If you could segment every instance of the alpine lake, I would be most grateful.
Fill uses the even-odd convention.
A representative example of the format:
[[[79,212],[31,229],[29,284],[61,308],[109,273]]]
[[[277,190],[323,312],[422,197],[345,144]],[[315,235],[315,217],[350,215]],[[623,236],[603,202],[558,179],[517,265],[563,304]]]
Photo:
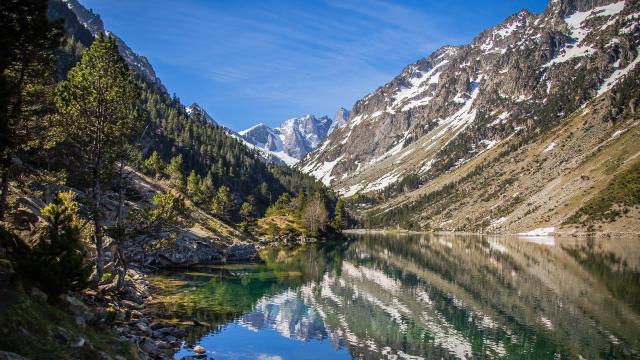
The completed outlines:
[[[158,292],[149,307],[163,321],[183,326],[187,332],[186,341],[174,358],[197,357],[192,348],[198,344],[208,351],[197,358],[278,360],[301,359],[447,359],[451,358],[566,359],[615,359],[640,358],[640,239],[636,237],[603,239],[436,234],[400,234],[367,233],[348,235],[350,241],[333,244],[316,244],[298,248],[265,250],[260,253],[265,263],[203,267],[185,271],[156,274],[149,279]]]

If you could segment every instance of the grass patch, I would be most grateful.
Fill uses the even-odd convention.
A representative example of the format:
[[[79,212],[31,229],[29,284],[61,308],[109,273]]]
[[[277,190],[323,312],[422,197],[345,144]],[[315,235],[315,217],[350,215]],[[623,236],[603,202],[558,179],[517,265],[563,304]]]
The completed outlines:
[[[102,328],[95,325],[88,325],[81,327],[75,323],[73,316],[58,305],[52,305],[28,296],[21,285],[17,285],[16,289],[11,291],[11,304],[7,304],[0,309],[0,349],[16,353],[35,360],[42,359],[82,359],[101,358],[99,353],[103,352],[113,357],[119,355],[128,359],[135,359],[134,345],[128,342],[120,342],[115,339],[115,334],[108,328]],[[87,342],[81,347],[72,347],[57,335],[60,327],[72,334],[74,338],[81,337]]]
[[[625,207],[630,207],[640,205],[640,161],[632,165],[629,169],[622,172],[616,176],[608,183],[606,187],[591,199],[573,215],[565,221],[566,224],[589,223],[600,220],[610,222],[614,221],[625,212]]]

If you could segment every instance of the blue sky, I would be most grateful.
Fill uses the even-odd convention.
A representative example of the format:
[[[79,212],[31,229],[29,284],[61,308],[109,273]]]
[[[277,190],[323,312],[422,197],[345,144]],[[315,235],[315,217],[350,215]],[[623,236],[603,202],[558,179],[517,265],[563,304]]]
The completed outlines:
[[[445,1],[335,0],[246,0],[240,1],[200,0],[82,0],[83,4],[101,14],[107,29],[119,35],[138,53],[147,56],[169,91],[177,94],[184,103],[198,102],[219,122],[235,130],[241,130],[259,122],[274,126],[289,118],[309,113],[332,116],[340,105],[350,108],[358,100],[393,78],[401,69],[446,44],[465,44],[484,29],[496,25],[512,14],[524,8],[540,13],[547,2],[542,0]]]

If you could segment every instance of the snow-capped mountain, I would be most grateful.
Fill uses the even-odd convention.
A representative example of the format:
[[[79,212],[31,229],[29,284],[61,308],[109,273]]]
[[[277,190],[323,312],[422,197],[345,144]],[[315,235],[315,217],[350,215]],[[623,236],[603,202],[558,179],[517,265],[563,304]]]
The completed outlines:
[[[592,169],[600,169],[594,154],[613,152],[609,157],[629,159],[624,164],[634,164],[636,151],[623,139],[637,133],[640,83],[640,2],[615,0],[551,0],[544,12],[537,14],[524,10],[507,18],[503,23],[484,31],[469,44],[460,46],[445,46],[404,69],[397,77],[354,104],[346,126],[332,132],[323,143],[297,166],[345,195],[379,192],[386,200],[366,211],[368,217],[424,228],[467,229],[521,229],[547,218],[554,225],[564,221],[624,168],[606,172]]]
[[[638,65],[638,24],[640,17],[638,2],[602,0],[591,1],[571,0],[552,0],[544,13],[534,14],[524,10],[506,19],[504,23],[483,32],[470,44],[462,46],[444,46],[427,57],[407,67],[393,80],[357,102],[350,113],[348,125],[332,132],[325,142],[302,162],[301,168],[346,194],[378,190],[413,175],[431,178],[458,166],[521,131],[528,132],[541,131],[553,125],[594,97],[608,90]]]
[[[186,107],[186,111],[194,120],[217,125],[219,124],[198,104],[194,102],[190,106]]]
[[[346,124],[349,117],[350,111],[341,106],[337,111],[335,115],[334,116],[332,123],[329,129],[328,134],[330,134],[334,131],[342,127]]]
[[[326,137],[332,124],[332,120],[326,116],[317,118],[313,115],[309,114],[302,117],[289,119],[284,122],[277,128],[273,128],[261,123],[250,128],[239,132],[239,135],[249,144],[266,151],[280,159],[289,165],[295,164],[307,154],[318,146]]]

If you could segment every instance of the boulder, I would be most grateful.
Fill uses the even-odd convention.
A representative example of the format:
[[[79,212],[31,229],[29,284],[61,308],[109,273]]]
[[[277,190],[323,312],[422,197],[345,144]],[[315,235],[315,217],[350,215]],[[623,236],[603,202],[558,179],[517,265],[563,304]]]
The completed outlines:
[[[200,355],[206,353],[206,349],[203,347],[199,345],[196,345],[193,350],[195,353]]]
[[[11,261],[10,261],[6,259],[0,258],[0,273],[6,273],[10,275],[13,275],[15,272],[12,265]]]
[[[152,331],[147,324],[141,321],[140,321],[135,324],[136,329],[137,329],[142,333],[148,336],[152,335]]]
[[[148,354],[155,355],[159,353],[159,351],[158,347],[155,343],[155,342],[148,338],[144,338],[144,339],[140,345],[140,349],[144,352]]]
[[[31,296],[42,301],[42,302],[46,302],[48,299],[48,295],[41,290],[36,287],[33,287],[31,290]]]
[[[260,259],[257,251],[254,245],[250,243],[242,243],[238,242],[233,244],[224,250],[224,257],[228,263],[256,261]]]
[[[214,265],[224,263],[225,258],[218,250],[210,239],[202,238],[197,238],[183,236],[178,238],[173,246],[169,249],[161,250],[153,254],[153,265],[161,267],[187,267],[197,265]]]
[[[28,358],[26,358],[17,354],[10,352],[0,351],[0,360],[28,360]]]
[[[77,298],[70,295],[66,295],[65,299],[68,304],[70,308],[74,313],[82,315],[86,315],[89,311],[89,307],[83,302]]]

